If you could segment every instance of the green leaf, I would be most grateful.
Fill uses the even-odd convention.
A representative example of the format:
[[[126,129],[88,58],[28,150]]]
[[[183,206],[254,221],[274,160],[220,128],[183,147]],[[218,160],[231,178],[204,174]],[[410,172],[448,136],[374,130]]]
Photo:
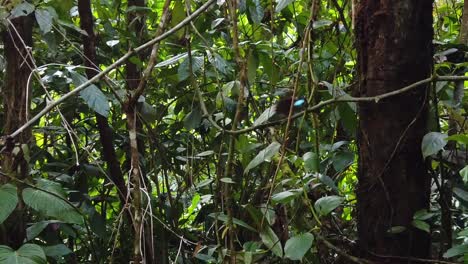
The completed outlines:
[[[27,239],[27,241],[31,240],[37,237],[49,224],[60,223],[60,221],[54,220],[49,220],[47,221],[42,221],[35,223],[31,226],[26,229]]]
[[[333,22],[329,20],[317,20],[319,21],[314,21],[313,23],[313,27],[314,29],[318,29],[323,27],[331,25]]]
[[[448,136],[446,140],[449,141],[455,141],[460,144],[463,145],[468,145],[468,134],[455,134],[455,135]]]
[[[181,82],[187,79],[191,75],[189,71],[189,61],[187,57],[179,66],[178,71],[178,78],[179,82]],[[195,74],[200,71],[202,67],[204,62],[204,58],[201,56],[195,56],[193,57],[192,58],[192,73]]]
[[[458,245],[453,247],[449,249],[448,249],[446,253],[444,253],[443,257],[446,258],[450,258],[461,255],[468,253],[468,245]]]
[[[204,157],[209,156],[214,154],[214,151],[212,150],[207,150],[209,151],[205,151],[197,154],[196,157]]]
[[[270,162],[271,158],[276,154],[277,154],[281,146],[277,141],[273,142],[267,147],[258,153],[254,159],[248,164],[244,172],[244,174],[248,173],[249,171],[264,162]]]
[[[462,178],[464,183],[468,183],[468,165],[466,166],[462,169],[459,171],[460,175]]]
[[[281,192],[273,195],[272,197],[272,201],[273,201],[276,203],[286,203],[290,201],[301,194],[302,190],[301,189],[297,189],[295,190],[290,190]]]
[[[283,257],[283,251],[281,243],[279,239],[272,229],[268,226],[267,226],[260,232],[260,236],[262,241],[266,247],[270,250],[277,256],[281,258]]]
[[[429,219],[435,215],[434,213],[431,213],[426,210],[427,209],[423,209],[418,211],[414,214],[413,219],[417,220],[421,220],[424,221]]]
[[[392,227],[388,230],[387,231],[388,233],[393,234],[398,234],[404,232],[406,229],[406,227],[402,226],[394,226]]]
[[[415,227],[428,233],[430,232],[430,225],[427,223],[423,221],[419,220],[416,220],[416,219],[412,221],[412,225]]]
[[[341,204],[344,200],[344,198],[337,196],[327,196],[319,199],[315,202],[314,206],[316,210],[320,215],[324,216],[328,214],[336,208],[341,205]]]
[[[456,187],[454,187],[453,190],[454,195],[459,199],[457,200],[462,200],[466,202],[468,202],[468,192],[460,188]]]
[[[457,236],[463,236],[468,237],[468,228],[466,228],[457,234],[459,235]]]
[[[37,9],[35,12],[35,14],[36,20],[39,26],[39,27],[43,34],[50,32],[52,28],[53,22],[53,18],[52,16],[47,9]]]
[[[335,183],[333,179],[326,175],[320,174],[317,175],[318,179],[327,186],[337,193],[339,193],[339,190]]]
[[[58,198],[58,197],[40,190],[29,188],[25,188],[23,191],[23,199],[26,205],[46,215],[63,221],[68,223],[83,224],[83,218],[72,206],[62,199]]]
[[[275,10],[276,13],[278,13],[295,0],[278,0],[277,3]]]
[[[275,115],[276,111],[276,105],[274,105],[268,108],[254,121],[253,126],[257,126],[266,122],[272,117]]]
[[[141,105],[140,113],[144,120],[149,123],[154,123],[156,120],[158,116],[158,114],[156,108],[149,104],[145,102],[144,101]]]
[[[91,109],[104,117],[108,117],[110,107],[107,98],[101,90],[100,90],[96,85],[92,84],[80,92],[80,96]],[[75,86],[79,86],[88,81],[88,79],[80,74],[70,70],[71,77]]]
[[[184,59],[188,56],[188,54],[187,52],[183,52],[185,53],[175,55],[155,65],[155,68],[157,68],[171,65],[176,64],[179,60]]]
[[[44,246],[42,247],[44,251],[47,256],[56,257],[64,256],[72,253],[72,251],[67,247],[63,244],[56,244],[58,245],[48,246]]]
[[[430,132],[423,137],[422,144],[422,151],[423,157],[424,159],[429,156],[435,154],[439,151],[443,149],[447,143],[447,135],[442,133],[436,132]]]
[[[248,0],[247,2],[248,8],[248,12],[250,16],[250,17],[255,24],[260,24],[264,16],[264,11],[259,0]]]
[[[350,152],[338,152],[340,153],[336,153],[332,158],[332,162],[333,166],[337,172],[341,172],[353,163],[354,161],[355,156],[354,153]]]
[[[223,177],[225,178],[221,178],[220,181],[224,183],[230,184],[234,184],[236,182],[231,179],[233,178]]]
[[[318,172],[319,170],[319,158],[317,154],[313,152],[308,152],[303,155],[304,165],[304,169],[308,172]]]
[[[309,233],[305,233],[291,238],[286,242],[284,252],[285,250],[285,257],[286,257],[292,260],[301,260],[304,256],[310,249],[313,243],[314,239],[314,238],[313,234]]]
[[[0,224],[3,223],[14,210],[16,207],[18,203],[17,189],[16,186],[9,184],[5,184],[0,187]]]
[[[194,108],[184,119],[184,127],[189,130],[198,128],[200,125],[202,118],[202,114],[199,108]]]
[[[243,221],[239,219],[235,218],[232,218],[232,220],[233,224],[244,227],[245,228],[251,231],[256,232],[258,231]],[[228,223],[228,216],[223,213],[213,213],[209,214],[209,217],[216,219],[225,223]]]
[[[30,14],[34,11],[35,8],[33,4],[27,2],[23,2],[23,3],[16,5],[14,9],[11,12],[10,20],[17,17],[26,16]]]
[[[47,263],[45,254],[41,247],[37,245],[31,244],[25,244],[16,251],[7,246],[0,246],[0,263],[5,264],[45,264]]]

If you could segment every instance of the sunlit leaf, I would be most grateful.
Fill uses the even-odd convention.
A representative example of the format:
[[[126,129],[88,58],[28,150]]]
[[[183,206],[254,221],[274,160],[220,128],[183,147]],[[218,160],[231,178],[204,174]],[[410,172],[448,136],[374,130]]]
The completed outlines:
[[[278,0],[277,3],[275,10],[276,13],[278,13],[295,0]]]

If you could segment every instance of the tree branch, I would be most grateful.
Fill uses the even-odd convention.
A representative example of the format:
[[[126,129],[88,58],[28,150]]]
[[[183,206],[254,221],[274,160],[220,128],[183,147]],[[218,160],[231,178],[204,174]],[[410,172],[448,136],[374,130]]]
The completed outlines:
[[[50,103],[42,110],[14,132],[7,137],[13,137],[13,138],[19,135],[23,131],[29,127],[54,108],[65,101],[69,98],[88,87],[91,84],[101,79],[111,71],[121,65],[125,62],[131,57],[135,54],[140,52],[165,39],[186,25],[191,21],[196,18],[213,4],[217,0],[209,0],[203,5],[189,16],[188,16],[178,24],[174,27],[157,37],[134,49],[135,50],[130,50],[116,61],[104,70],[92,78],[77,87],[73,90],[67,93],[57,100]]]

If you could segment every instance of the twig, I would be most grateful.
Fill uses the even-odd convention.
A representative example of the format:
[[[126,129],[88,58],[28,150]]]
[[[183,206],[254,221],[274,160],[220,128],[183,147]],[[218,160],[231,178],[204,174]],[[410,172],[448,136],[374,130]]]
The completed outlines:
[[[337,247],[330,242],[325,238],[317,234],[315,234],[317,240],[319,240],[326,245],[326,246],[345,258],[354,263],[363,264],[373,264],[374,262],[356,257],[349,254],[345,252],[341,249]]]
[[[373,102],[378,103],[382,100],[388,98],[399,95],[428,83],[436,81],[447,81],[468,80],[468,76],[443,76],[433,75],[433,76],[419,81],[409,85],[397,90],[379,95],[370,97],[355,97],[347,95],[346,97],[339,97],[323,101],[313,106],[309,107],[305,110],[297,113],[290,117],[292,121],[300,117],[305,113],[312,112],[317,110],[327,105],[332,104],[344,102]],[[290,118],[284,118],[276,121],[265,123],[259,125],[237,130],[227,130],[223,129],[223,133],[238,135],[247,133],[258,129],[262,129],[273,126],[281,124],[287,122]],[[217,123],[213,124],[216,129],[220,127]]]
[[[174,27],[159,36],[132,50],[130,50],[116,61],[104,70],[92,78],[77,87],[73,90],[67,93],[57,100],[50,103],[42,110],[32,118],[26,123],[8,136],[14,138],[27,128],[29,127],[52,109],[58,105],[62,103],[72,96],[83,90],[93,83],[101,79],[111,71],[121,65],[125,62],[131,57],[135,54],[140,52],[165,39],[174,33],[178,30],[186,25],[191,21],[196,18],[215,2],[217,0],[209,0],[203,5],[189,16],[187,17]]]

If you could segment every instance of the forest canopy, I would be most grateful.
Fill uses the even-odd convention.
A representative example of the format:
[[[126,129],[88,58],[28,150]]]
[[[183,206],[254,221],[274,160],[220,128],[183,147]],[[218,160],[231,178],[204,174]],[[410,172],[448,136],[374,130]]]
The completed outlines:
[[[0,263],[396,263],[468,263],[468,115],[468,55],[468,3],[460,0],[296,0],[0,0],[0,254]]]

